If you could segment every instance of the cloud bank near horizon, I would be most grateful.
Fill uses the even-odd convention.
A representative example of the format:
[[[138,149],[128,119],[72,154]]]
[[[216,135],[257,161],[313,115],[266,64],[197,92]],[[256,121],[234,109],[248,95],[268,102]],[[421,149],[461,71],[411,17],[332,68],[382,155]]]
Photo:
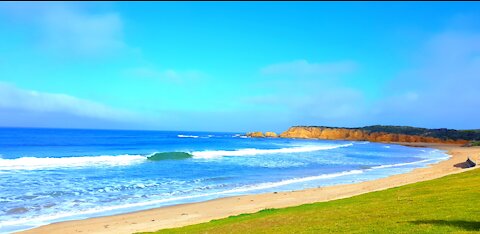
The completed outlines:
[[[116,109],[100,103],[71,96],[66,94],[42,92],[31,90],[21,89],[12,85],[0,82],[0,112],[4,113],[1,121],[3,126],[29,126],[19,122],[19,119],[31,118],[35,118],[34,122],[40,126],[56,126],[49,123],[53,120],[58,120],[60,115],[67,118],[64,124],[69,122],[68,119],[78,121],[84,120],[92,124],[96,121],[104,123],[112,122],[115,123],[131,123],[139,122],[139,116],[135,113],[123,110]],[[72,123],[71,127],[76,127],[76,124]],[[61,127],[69,127],[67,126],[58,126]]]

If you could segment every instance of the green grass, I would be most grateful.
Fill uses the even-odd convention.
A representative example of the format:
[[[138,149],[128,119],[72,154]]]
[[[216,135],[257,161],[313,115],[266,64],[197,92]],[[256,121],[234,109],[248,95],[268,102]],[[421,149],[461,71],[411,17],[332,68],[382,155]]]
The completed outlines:
[[[243,214],[205,223],[178,228],[161,230],[155,233],[290,233],[436,233],[480,233],[480,169],[474,170],[433,180],[399,187],[377,192],[373,192],[349,198],[326,202],[322,202],[281,209],[270,209],[251,214]]]
[[[480,141],[472,141],[470,144],[470,146],[480,146]]]

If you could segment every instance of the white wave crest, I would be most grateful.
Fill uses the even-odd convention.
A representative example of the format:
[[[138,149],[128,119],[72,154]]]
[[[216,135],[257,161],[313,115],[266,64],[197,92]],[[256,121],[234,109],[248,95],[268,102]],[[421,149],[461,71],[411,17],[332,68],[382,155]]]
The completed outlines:
[[[183,135],[179,134],[178,136],[177,134],[177,137],[182,138],[197,138],[200,136],[192,135]]]
[[[267,154],[290,153],[312,152],[313,151],[328,150],[343,147],[348,147],[354,144],[348,143],[349,144],[337,145],[310,146],[295,147],[275,149],[261,149],[249,148],[229,151],[225,150],[203,151],[192,152],[193,158],[200,159],[200,158],[205,159],[216,158],[226,156],[249,156]]]
[[[450,157],[445,157],[443,158],[438,158],[421,160],[412,162],[404,163],[390,164],[375,166],[374,166],[369,169],[380,169],[385,168],[398,167],[412,165],[424,163],[429,162],[434,162],[444,160],[449,158]]]
[[[248,138],[250,137],[240,134],[236,134],[231,137],[235,138]]]
[[[263,183],[252,186],[247,186],[234,189],[226,191],[226,192],[231,193],[246,192],[256,190],[266,189],[278,187],[291,184],[311,181],[323,179],[329,179],[347,175],[360,174],[364,172],[364,170],[350,170],[352,171],[347,171],[335,173],[318,175],[319,176],[314,176],[299,178],[284,180],[277,182],[275,182]]]
[[[12,159],[0,159],[0,170],[36,170],[40,169],[65,168],[83,167],[100,166],[120,166],[129,165],[142,162],[146,160],[146,157],[141,155],[119,155],[115,156],[107,155],[101,156],[95,156],[73,157],[51,158],[24,157],[20,158]]]

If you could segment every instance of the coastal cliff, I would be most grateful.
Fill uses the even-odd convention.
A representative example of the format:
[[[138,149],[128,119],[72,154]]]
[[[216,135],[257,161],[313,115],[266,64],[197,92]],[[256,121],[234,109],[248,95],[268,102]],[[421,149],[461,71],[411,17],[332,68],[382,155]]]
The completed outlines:
[[[289,138],[313,138],[318,139],[341,140],[369,141],[376,142],[408,142],[437,143],[464,144],[468,143],[469,139],[455,139],[443,138],[422,135],[418,135],[399,133],[392,133],[380,131],[375,131],[367,129],[343,128],[315,127],[300,126],[291,128],[279,135],[280,137]]]
[[[400,126],[386,126],[377,125],[358,128],[341,128],[317,126],[295,126],[280,134],[279,137],[286,138],[324,139],[333,140],[347,140],[362,141],[381,142],[432,143],[466,144],[472,141],[476,141],[480,140],[480,130],[464,130],[442,129],[433,129],[419,128]],[[254,137],[258,137],[258,131],[254,134],[247,134],[247,136]],[[266,137],[261,133],[260,131],[261,137]]]
[[[278,135],[274,132],[266,132],[265,135],[265,137],[278,137]]]

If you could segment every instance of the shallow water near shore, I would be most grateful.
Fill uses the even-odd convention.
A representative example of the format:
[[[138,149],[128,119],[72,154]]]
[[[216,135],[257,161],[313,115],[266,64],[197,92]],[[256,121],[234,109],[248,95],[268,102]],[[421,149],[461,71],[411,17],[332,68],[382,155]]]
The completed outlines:
[[[352,183],[381,178],[410,171],[449,158],[443,151],[426,148],[414,148],[397,145],[362,142],[288,139],[276,138],[245,138],[236,133],[94,130],[38,129],[2,128],[0,134],[0,232],[11,232],[60,221],[115,214],[169,205],[208,200],[221,197],[246,194],[296,190],[330,185]]]

